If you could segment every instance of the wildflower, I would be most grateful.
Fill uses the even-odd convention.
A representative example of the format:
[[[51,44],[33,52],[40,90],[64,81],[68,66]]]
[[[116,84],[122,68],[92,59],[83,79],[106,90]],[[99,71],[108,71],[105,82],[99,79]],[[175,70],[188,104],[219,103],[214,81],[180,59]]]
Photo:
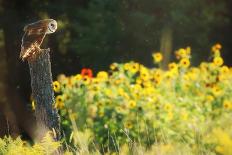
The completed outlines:
[[[129,121],[128,121],[124,123],[124,127],[127,129],[131,129],[133,126],[131,122]]]
[[[55,108],[60,109],[62,109],[64,107],[64,103],[63,98],[61,95],[59,95],[56,97]]]
[[[130,87],[132,92],[139,92],[142,88],[140,84],[133,84],[135,85],[131,85],[131,87]]]
[[[224,62],[222,58],[220,57],[215,57],[213,60],[214,65],[219,66],[221,66]]]
[[[86,85],[88,85],[90,82],[91,81],[89,76],[83,76],[83,83]]]
[[[111,89],[106,88],[104,91],[104,93],[107,97],[111,98],[115,96],[115,95]]]
[[[123,112],[123,108],[121,106],[117,106],[115,110],[116,110],[117,113],[122,113]]]
[[[93,76],[92,70],[87,68],[83,68],[81,71],[82,78],[83,77],[88,76],[90,78],[94,77]]]
[[[216,85],[212,87],[212,93],[216,96],[218,96],[222,94],[222,90],[217,86]]]
[[[97,85],[100,84],[101,81],[97,78],[93,78],[92,81],[92,83]]]
[[[124,96],[125,92],[126,93],[123,88],[118,88],[117,91],[120,96]]]
[[[154,79],[154,83],[157,85],[159,85],[161,82],[162,81],[161,78],[156,78],[158,79]]]
[[[189,58],[191,53],[191,48],[189,47],[185,48],[187,49],[182,48],[175,52],[176,58],[178,59]]]
[[[118,68],[118,64],[117,63],[113,63],[110,65],[110,69],[114,71],[115,70]]]
[[[200,65],[200,69],[205,72],[206,71],[209,69],[209,64],[204,62],[203,61]]]
[[[181,58],[186,58],[187,54],[186,50],[182,48],[181,49],[180,48],[178,52]]]
[[[151,81],[147,80],[149,81],[145,81],[141,84],[146,88],[152,87],[152,85]]]
[[[117,85],[122,84],[124,79],[125,78],[118,78],[120,79],[117,79],[113,82]]]
[[[226,80],[227,78],[225,74],[220,74],[222,75],[218,75],[217,80],[220,81]]]
[[[146,96],[150,96],[150,95],[155,93],[155,88],[150,86],[151,87],[147,87],[142,90],[142,94],[144,94]]]
[[[146,81],[150,80],[149,79],[149,73],[147,72],[144,72],[140,73],[141,80]]]
[[[216,49],[221,50],[222,46],[221,44],[217,43],[215,46]]]
[[[123,66],[124,70],[129,70],[130,68],[130,63],[125,63]]]
[[[167,115],[167,120],[169,120],[169,121],[173,119],[174,115],[173,117],[173,112],[171,111],[169,111]]]
[[[136,80],[136,84],[139,85],[143,84],[142,83],[142,82],[141,78],[137,78]]]
[[[166,111],[170,111],[168,112],[172,111],[173,107],[170,103],[168,103],[164,105],[164,110]]]
[[[232,102],[228,100],[226,100],[223,102],[223,106],[224,108],[229,110],[232,109]]]
[[[75,82],[76,81],[80,81],[82,79],[82,75],[80,74],[76,74],[74,77]]]
[[[177,70],[177,68],[178,68],[176,63],[173,62],[173,63],[168,64],[169,71],[170,70]]]
[[[189,74],[185,74],[184,73],[183,78],[185,81],[189,81],[190,79]]]
[[[139,71],[139,64],[137,63],[132,63],[129,68],[129,71],[133,73],[135,73]]]
[[[108,73],[104,71],[100,71],[99,73],[98,71],[97,78],[101,81],[106,81],[108,78]]]
[[[140,69],[140,76],[141,80],[146,81],[148,81],[150,79],[150,75],[148,69],[144,67]]]
[[[57,81],[60,83],[64,83],[62,82],[67,81],[67,76],[66,78],[65,74],[60,74],[57,76]]]
[[[209,104],[210,103],[215,100],[213,96],[212,95],[208,95],[206,96],[206,100]]]
[[[166,79],[172,79],[174,76],[174,72],[172,71],[167,71],[165,74]]]
[[[159,52],[157,53],[152,54],[153,59],[155,63],[159,63],[160,62],[163,60],[163,55]]]
[[[230,73],[229,72],[229,68],[227,66],[223,66],[220,68],[220,72],[224,74]]]
[[[181,119],[184,121],[187,121],[188,120],[188,116],[189,116],[187,112],[185,111],[186,110],[182,111],[181,115]]]
[[[156,79],[159,78],[157,79],[161,78],[162,72],[163,71],[159,69],[155,71],[154,74],[154,78]]]
[[[188,58],[184,58],[180,60],[180,65],[185,68],[188,68],[190,66],[190,62]]]
[[[216,44],[213,46],[212,45],[211,51],[213,52],[214,56],[215,57],[219,57],[220,55],[220,51],[222,47],[221,44],[218,43]]]
[[[188,74],[189,79],[191,79],[193,81],[198,79],[197,76],[198,78],[198,74],[191,72],[189,73]]]
[[[136,102],[134,100],[130,100],[128,103],[129,108],[133,108],[136,107]]]
[[[60,92],[61,87],[59,82],[58,81],[54,81],[53,84],[53,89],[56,93],[59,92]]]

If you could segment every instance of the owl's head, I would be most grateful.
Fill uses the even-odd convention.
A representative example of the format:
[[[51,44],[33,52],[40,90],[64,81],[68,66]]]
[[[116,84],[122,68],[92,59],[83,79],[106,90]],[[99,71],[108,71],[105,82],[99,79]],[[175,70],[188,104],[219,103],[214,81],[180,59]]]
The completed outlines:
[[[47,34],[54,33],[56,31],[57,27],[57,22],[55,20],[51,19],[50,18],[47,26],[48,26],[47,29],[47,33],[46,31]]]

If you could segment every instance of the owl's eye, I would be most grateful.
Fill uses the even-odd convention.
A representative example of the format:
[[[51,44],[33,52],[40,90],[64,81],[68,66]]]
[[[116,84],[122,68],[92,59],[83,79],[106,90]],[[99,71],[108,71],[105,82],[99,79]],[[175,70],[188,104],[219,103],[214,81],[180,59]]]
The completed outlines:
[[[48,23],[47,27],[48,25],[47,30],[47,34],[54,33],[56,31],[57,27],[57,23],[54,21],[52,21],[49,23]]]

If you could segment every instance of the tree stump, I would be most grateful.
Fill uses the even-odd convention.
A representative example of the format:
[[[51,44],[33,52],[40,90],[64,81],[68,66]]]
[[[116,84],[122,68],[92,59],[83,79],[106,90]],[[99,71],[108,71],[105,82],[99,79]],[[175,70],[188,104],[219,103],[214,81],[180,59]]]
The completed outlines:
[[[57,141],[61,139],[60,126],[60,119],[57,111],[54,107],[55,100],[54,99],[54,93],[52,83],[53,83],[52,79],[51,66],[50,57],[49,53],[50,49],[41,49],[40,54],[32,61],[28,61],[30,71],[31,81],[32,94],[36,104],[35,109],[35,115],[37,122],[37,124],[39,128],[45,130],[43,131],[38,131],[40,132],[44,132],[53,131],[53,136],[55,141]],[[44,136],[45,133],[40,133]]]

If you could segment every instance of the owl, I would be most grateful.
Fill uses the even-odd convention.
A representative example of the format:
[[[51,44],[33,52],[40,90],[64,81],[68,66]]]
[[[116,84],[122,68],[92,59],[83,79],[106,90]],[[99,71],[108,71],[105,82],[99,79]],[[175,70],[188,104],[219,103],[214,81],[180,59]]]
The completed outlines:
[[[25,32],[22,38],[22,42],[21,47],[20,57],[23,61],[25,60],[29,60],[29,61],[36,57],[42,50],[40,49],[40,45],[41,45],[46,34],[50,34],[55,32],[57,28],[57,23],[55,20],[51,19],[44,19],[46,20],[42,20],[26,25],[24,28],[24,32]]]

